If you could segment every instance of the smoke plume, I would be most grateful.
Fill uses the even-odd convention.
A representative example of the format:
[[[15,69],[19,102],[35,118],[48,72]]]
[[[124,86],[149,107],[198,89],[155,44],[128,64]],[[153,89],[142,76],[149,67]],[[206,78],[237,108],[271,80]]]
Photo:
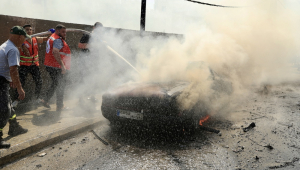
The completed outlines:
[[[170,38],[164,43],[159,43],[150,49],[150,53],[146,55],[140,52],[137,57],[137,66],[142,71],[142,75],[139,80],[155,82],[184,80],[192,83],[178,99],[180,104],[186,109],[190,108],[196,105],[199,101],[203,101],[209,105],[209,110],[217,111],[229,106],[229,100],[232,103],[237,103],[250,92],[251,87],[268,84],[276,84],[293,81],[298,81],[299,77],[292,66],[293,59],[297,54],[300,44],[295,40],[298,34],[297,29],[299,26],[299,16],[294,11],[275,2],[265,1],[248,1],[239,8],[232,9],[218,8],[211,8],[211,11],[203,14],[205,22],[200,26],[190,26],[189,30],[185,33],[184,40],[179,40],[175,38]],[[205,63],[223,79],[230,81],[232,84],[233,91],[230,96],[226,91],[216,93],[212,91],[213,82],[209,78],[212,74],[207,70],[201,68],[191,71],[187,69],[190,63],[200,61]]]

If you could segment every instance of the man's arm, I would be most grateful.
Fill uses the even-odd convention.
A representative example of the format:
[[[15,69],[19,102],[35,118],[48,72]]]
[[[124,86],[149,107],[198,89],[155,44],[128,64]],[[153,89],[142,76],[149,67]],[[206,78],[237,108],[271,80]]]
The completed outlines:
[[[22,100],[25,98],[25,93],[20,82],[18,70],[17,66],[19,65],[20,61],[20,54],[18,50],[17,49],[15,50],[11,50],[7,53],[8,63],[10,70],[10,75],[12,79],[12,86],[17,88],[18,93],[19,95],[19,99]]]
[[[53,46],[53,52],[52,52],[54,56],[54,57],[61,67],[62,71],[61,73],[64,74],[66,73],[66,69],[62,60],[59,52],[61,48],[62,50],[63,46],[63,43],[61,39],[56,39],[55,41],[54,39]]]
[[[53,48],[53,53],[54,57],[61,67],[62,71],[62,74],[65,74],[66,73],[66,69],[64,64],[62,60],[61,59],[60,52],[59,54],[59,49],[55,48]]]
[[[10,66],[10,75],[12,79],[13,86],[16,87],[19,95],[18,99],[19,98],[21,100],[23,100],[25,97],[25,93],[22,87],[19,76],[18,69],[17,65],[15,66]]]

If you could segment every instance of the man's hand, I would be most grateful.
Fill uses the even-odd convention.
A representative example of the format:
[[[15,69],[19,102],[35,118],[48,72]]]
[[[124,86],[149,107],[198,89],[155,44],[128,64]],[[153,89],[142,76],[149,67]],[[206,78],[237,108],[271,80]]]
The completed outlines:
[[[23,100],[25,97],[25,90],[24,92],[23,88],[18,88],[17,90],[19,95],[18,99],[21,100]]]
[[[61,70],[61,74],[65,74],[66,73],[66,69],[64,65],[62,68],[61,66],[62,72]]]
[[[30,57],[30,53],[28,49],[24,46],[26,45],[22,45],[22,47],[21,47],[23,52],[26,56]]]

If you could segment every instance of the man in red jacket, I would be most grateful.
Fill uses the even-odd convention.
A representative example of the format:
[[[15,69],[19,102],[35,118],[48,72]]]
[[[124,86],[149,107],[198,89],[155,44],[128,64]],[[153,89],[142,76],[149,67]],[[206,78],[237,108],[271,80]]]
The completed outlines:
[[[29,39],[27,39],[22,45],[20,49],[19,47],[20,57],[20,65],[19,69],[20,81],[22,85],[23,89],[24,88],[28,72],[29,73],[33,76],[32,77],[35,82],[35,91],[36,103],[43,103],[43,101],[40,97],[40,93],[42,86],[42,80],[39,68],[38,44],[42,43],[46,41],[47,41],[48,37],[34,37]],[[28,35],[32,35],[33,34],[33,30],[31,25],[27,24],[23,26],[23,27]],[[11,106],[16,107],[19,101],[18,98],[18,94],[16,91],[14,98],[16,99]]]
[[[50,108],[49,101],[50,99],[53,95],[56,90],[57,101],[56,99],[56,101],[57,111],[61,111],[64,107],[63,101],[64,95],[65,83],[66,85],[65,74],[70,70],[71,60],[71,52],[69,47],[65,41],[66,39],[66,27],[60,24],[56,26],[55,31],[49,38],[47,42],[46,49],[45,60],[44,64],[46,67],[46,71],[50,73],[49,74],[52,80],[52,83],[48,89],[46,93],[46,98],[44,99],[45,103],[44,104],[45,107]]]

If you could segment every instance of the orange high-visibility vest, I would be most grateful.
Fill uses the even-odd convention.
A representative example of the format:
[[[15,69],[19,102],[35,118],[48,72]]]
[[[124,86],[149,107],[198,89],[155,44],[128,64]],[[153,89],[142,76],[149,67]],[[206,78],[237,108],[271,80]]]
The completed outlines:
[[[45,60],[44,65],[47,66],[59,68],[62,68],[56,60],[52,52],[53,52],[53,44],[54,40],[59,39],[61,39],[63,43],[63,47],[61,48],[59,52],[61,57],[61,59],[65,66],[67,70],[69,70],[71,65],[71,52],[69,47],[65,41],[58,35],[54,33],[53,33],[50,37],[47,42],[46,49]]]
[[[32,43],[30,43],[27,41],[24,42],[25,47],[27,48],[30,54],[30,56],[26,56],[24,52],[22,50],[18,50],[20,51],[20,65],[30,66],[34,64],[37,66],[39,66],[38,50],[38,46],[37,39],[34,37],[31,39]]]

